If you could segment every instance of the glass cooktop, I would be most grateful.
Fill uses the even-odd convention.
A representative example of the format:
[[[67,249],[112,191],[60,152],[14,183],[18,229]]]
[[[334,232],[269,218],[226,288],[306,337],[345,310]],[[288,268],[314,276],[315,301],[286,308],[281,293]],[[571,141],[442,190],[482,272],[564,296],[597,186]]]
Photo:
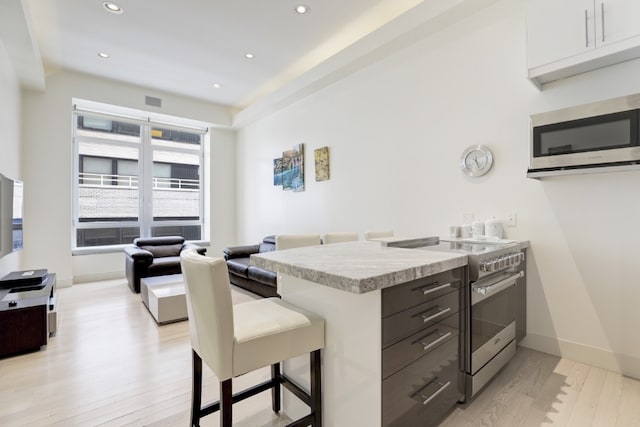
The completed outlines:
[[[509,241],[509,243],[492,242],[446,241],[440,240],[440,242],[436,244],[418,247],[414,249],[448,252],[452,252],[477,255],[487,254],[513,246],[517,246],[516,241]]]

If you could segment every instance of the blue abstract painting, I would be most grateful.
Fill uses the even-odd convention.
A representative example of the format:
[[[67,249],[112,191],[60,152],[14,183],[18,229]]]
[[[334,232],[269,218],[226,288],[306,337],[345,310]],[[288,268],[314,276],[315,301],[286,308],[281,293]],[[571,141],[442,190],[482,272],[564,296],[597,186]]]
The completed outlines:
[[[283,190],[289,191],[300,192],[304,191],[304,144],[298,144],[292,150],[284,151],[281,159],[274,159],[274,185],[282,185]]]

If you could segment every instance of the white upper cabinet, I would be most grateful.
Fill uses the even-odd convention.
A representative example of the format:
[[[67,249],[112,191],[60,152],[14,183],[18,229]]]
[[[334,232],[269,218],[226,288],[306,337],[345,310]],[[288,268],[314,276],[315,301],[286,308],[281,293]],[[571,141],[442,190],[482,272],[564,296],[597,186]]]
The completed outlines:
[[[578,54],[593,48],[594,28],[594,21],[593,0],[527,0],[527,7],[528,65],[530,69]]]
[[[638,57],[640,57],[640,0],[527,0],[527,50],[529,77],[538,83],[543,83]]]
[[[603,0],[595,2],[596,24],[596,46],[603,46],[614,43],[640,35],[640,1],[636,0]]]

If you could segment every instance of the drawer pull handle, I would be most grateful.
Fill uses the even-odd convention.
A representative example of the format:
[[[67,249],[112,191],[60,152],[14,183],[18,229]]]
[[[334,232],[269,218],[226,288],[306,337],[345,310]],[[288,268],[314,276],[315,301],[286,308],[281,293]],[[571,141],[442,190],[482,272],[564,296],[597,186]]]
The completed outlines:
[[[425,287],[419,288],[423,291],[423,295],[427,295],[431,293],[439,291],[447,288],[448,287],[452,286],[451,282],[442,285],[436,286],[429,287]],[[437,285],[437,281],[436,284]]]
[[[602,32],[602,41],[604,44],[605,40],[605,16],[604,3],[601,3],[601,14]]]
[[[437,384],[441,387],[428,397],[419,392],[416,394],[423,400],[422,405],[426,405],[446,389],[451,383],[450,381],[447,381],[447,383],[440,383],[436,377],[434,380],[427,384],[427,386],[433,383]]]
[[[423,337],[415,341],[414,344],[420,343],[419,344],[423,345],[423,351],[426,351],[441,342],[445,340],[450,336],[451,336],[451,332],[441,333],[438,332],[438,330],[436,330],[430,334]],[[433,341],[429,343],[425,343],[425,338],[435,334],[439,335],[438,336],[438,338]]]
[[[418,316],[422,318],[424,323],[426,323],[452,310],[448,307],[444,309],[440,309],[436,306],[432,308],[424,312],[417,315]],[[430,316],[427,315],[427,311],[428,312],[434,309],[438,311],[438,312]]]
[[[585,47],[588,48],[589,46],[589,38],[588,19],[588,11],[586,8],[584,12],[585,33]]]

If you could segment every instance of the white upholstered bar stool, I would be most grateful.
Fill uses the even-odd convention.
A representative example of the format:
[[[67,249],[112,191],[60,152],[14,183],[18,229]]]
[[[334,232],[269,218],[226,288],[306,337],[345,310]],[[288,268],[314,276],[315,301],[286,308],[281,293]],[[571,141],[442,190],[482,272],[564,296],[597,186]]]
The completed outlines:
[[[384,231],[368,231],[364,233],[364,238],[365,240],[369,240],[379,238],[389,237],[393,237],[394,234],[392,230],[386,230]]]
[[[320,234],[291,234],[287,235],[276,235],[276,250],[290,249],[308,246],[319,245],[321,244]]]
[[[322,240],[324,244],[340,243],[343,242],[358,241],[359,237],[357,232],[335,232],[331,233],[328,233],[324,235]]]
[[[194,249],[181,253],[181,265],[185,283],[192,349],[193,369],[191,427],[200,426],[200,418],[220,410],[220,426],[228,427],[232,426],[232,404],[267,390],[272,389],[272,410],[277,413],[281,408],[281,384],[310,407],[312,413],[288,425],[293,426],[322,426],[320,349],[324,347],[324,320],[316,315],[296,307],[277,298],[267,298],[233,305],[226,261],[222,258],[211,258],[198,254]],[[306,353],[310,353],[310,394],[280,372],[280,362]],[[232,378],[271,365],[271,379],[248,389],[232,394]],[[220,382],[220,400],[202,407],[202,361],[214,372]]]

